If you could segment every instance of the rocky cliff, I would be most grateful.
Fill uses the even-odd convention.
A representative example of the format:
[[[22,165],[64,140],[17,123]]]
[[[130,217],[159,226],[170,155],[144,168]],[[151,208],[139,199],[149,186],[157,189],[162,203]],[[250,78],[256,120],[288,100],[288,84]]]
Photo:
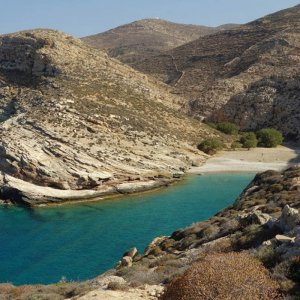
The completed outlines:
[[[33,203],[71,199],[84,199],[117,192],[121,193],[146,189],[163,183],[170,178],[180,176],[187,166],[203,159],[194,149],[193,144],[203,136],[213,133],[209,129],[195,121],[180,115],[176,110],[181,100],[169,94],[167,87],[110,58],[105,54],[89,47],[79,40],[65,34],[51,30],[34,30],[0,36],[0,121],[1,141],[0,146],[1,198]],[[127,185],[119,185],[129,181]],[[149,185],[149,179],[154,183]]]
[[[185,109],[192,115],[200,119],[209,118],[216,121],[229,120],[239,123],[244,130],[255,130],[262,127],[271,126],[283,131],[288,139],[299,140],[300,135],[299,120],[299,68],[300,60],[299,56],[300,34],[300,5],[268,16],[245,25],[203,37],[154,57],[149,58],[134,65],[135,68],[143,72],[150,74],[172,86],[173,92],[182,96],[186,99]]]
[[[221,26],[215,28],[197,25],[191,25],[179,24],[159,19],[144,19],[127,24],[121,26],[102,33],[82,38],[82,40],[91,46],[101,50],[106,50],[109,55],[129,65],[136,63],[143,60],[147,57],[160,54],[162,52],[176,47],[199,38],[199,37],[223,30],[225,27],[226,29],[236,26],[232,24]]]

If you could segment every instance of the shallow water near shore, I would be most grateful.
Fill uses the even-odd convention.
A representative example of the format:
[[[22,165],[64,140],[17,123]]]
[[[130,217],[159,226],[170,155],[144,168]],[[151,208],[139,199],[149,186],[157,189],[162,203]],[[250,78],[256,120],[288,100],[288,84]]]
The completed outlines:
[[[210,217],[233,202],[252,179],[254,174],[237,173],[227,174],[210,174],[202,176],[190,176],[182,183],[154,193],[130,196],[119,199],[106,200],[100,202],[44,208],[27,209],[16,207],[0,207],[0,282],[10,282],[18,284],[54,283],[64,277],[68,280],[83,280],[92,278],[112,267],[120,258],[125,251],[132,247],[137,247],[141,253],[154,237],[162,235],[169,235],[174,231]]]

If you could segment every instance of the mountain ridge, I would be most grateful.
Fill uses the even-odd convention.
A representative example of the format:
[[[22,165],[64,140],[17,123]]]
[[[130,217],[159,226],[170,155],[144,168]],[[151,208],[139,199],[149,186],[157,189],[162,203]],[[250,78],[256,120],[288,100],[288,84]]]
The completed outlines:
[[[101,50],[106,50],[109,55],[120,60],[130,65],[136,61],[144,59],[144,57],[151,56],[180,45],[197,38],[200,36],[223,30],[223,26],[212,27],[188,24],[181,24],[159,19],[141,19],[112,29],[101,33],[81,38],[82,40],[91,46]],[[227,24],[226,27],[230,27],[235,25]]]

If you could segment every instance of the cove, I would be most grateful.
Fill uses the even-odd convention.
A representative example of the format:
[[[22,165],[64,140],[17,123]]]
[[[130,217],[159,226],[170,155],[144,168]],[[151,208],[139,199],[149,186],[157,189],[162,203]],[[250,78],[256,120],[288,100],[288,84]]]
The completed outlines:
[[[10,282],[17,285],[22,284],[53,283],[59,281],[63,276],[70,280],[85,280],[96,276],[114,266],[125,251],[135,246],[141,253],[154,237],[162,235],[169,235],[174,231],[210,217],[233,202],[252,179],[255,174],[213,174],[201,176],[188,176],[184,182],[166,189],[151,193],[131,196],[94,203],[82,203],[57,207],[26,209],[18,207],[0,207],[0,282]]]

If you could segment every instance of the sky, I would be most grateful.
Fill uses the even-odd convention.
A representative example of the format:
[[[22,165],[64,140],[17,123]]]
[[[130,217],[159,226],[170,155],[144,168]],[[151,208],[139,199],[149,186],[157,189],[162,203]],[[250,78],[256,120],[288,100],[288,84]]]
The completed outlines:
[[[41,28],[48,28],[61,30],[77,37],[81,37],[105,31],[123,24],[146,18],[158,18],[180,23],[214,26],[229,23],[245,23],[256,19],[270,13],[299,4],[300,0],[183,0],[0,0],[0,34],[8,33],[26,29]]]

